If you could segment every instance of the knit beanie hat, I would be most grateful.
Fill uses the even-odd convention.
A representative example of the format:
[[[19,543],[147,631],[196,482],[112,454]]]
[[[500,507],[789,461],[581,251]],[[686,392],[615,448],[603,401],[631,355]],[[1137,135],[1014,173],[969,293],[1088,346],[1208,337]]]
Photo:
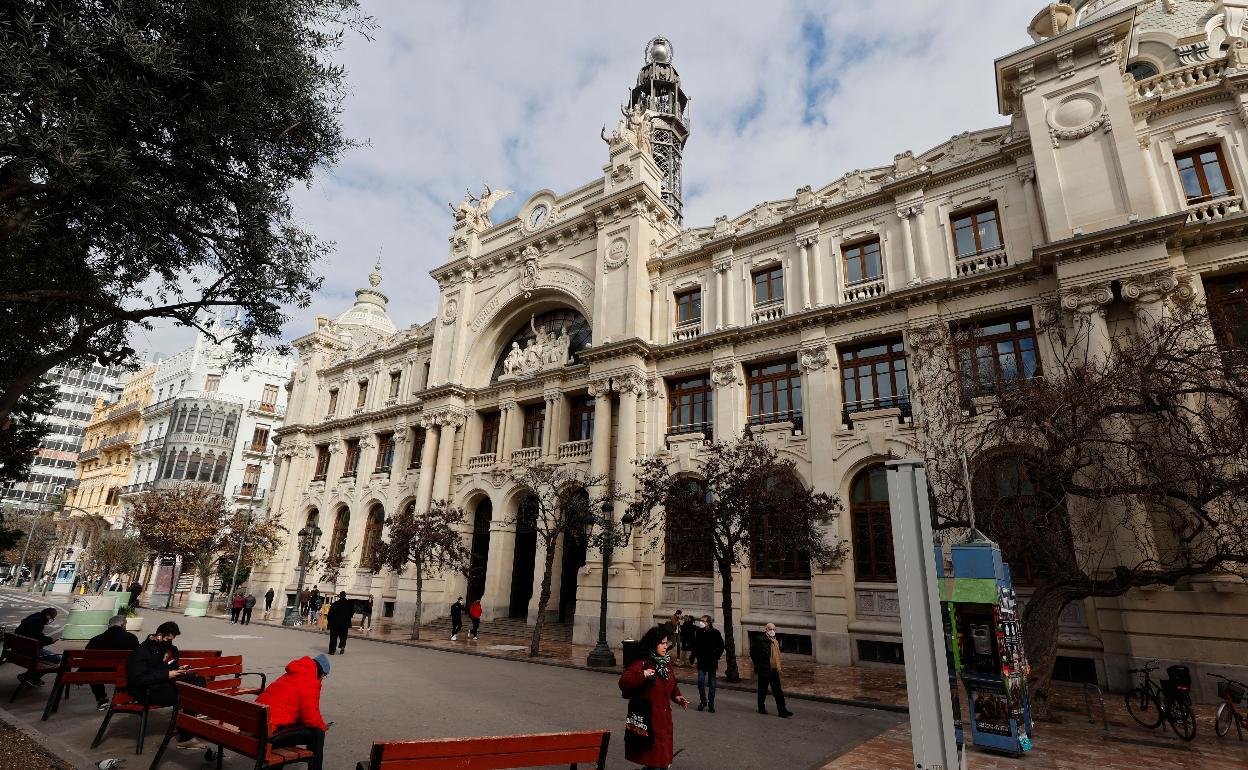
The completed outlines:
[[[330,662],[326,654],[322,653],[315,656],[313,659],[320,669],[323,674],[328,674],[330,671]]]

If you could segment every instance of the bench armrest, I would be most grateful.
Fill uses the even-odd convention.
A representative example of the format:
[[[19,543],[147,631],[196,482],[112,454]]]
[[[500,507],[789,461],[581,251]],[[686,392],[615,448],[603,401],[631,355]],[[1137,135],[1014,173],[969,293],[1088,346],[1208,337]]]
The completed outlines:
[[[261,683],[260,682],[259,692],[263,693],[267,685],[267,674],[260,672],[241,672],[237,675],[241,678],[245,676],[256,676],[260,677]]]

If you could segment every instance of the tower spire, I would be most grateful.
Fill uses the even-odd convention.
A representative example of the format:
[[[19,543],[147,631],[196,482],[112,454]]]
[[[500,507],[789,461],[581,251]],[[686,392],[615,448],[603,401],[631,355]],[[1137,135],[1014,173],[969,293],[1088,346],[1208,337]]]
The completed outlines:
[[[639,73],[636,84],[630,93],[629,108],[633,109],[639,106],[653,114],[651,141],[652,155],[663,175],[661,197],[672,211],[677,224],[683,219],[683,149],[689,135],[688,97],[681,88],[678,74],[672,63],[674,49],[669,40],[660,36],[650,40],[646,47],[646,62]]]

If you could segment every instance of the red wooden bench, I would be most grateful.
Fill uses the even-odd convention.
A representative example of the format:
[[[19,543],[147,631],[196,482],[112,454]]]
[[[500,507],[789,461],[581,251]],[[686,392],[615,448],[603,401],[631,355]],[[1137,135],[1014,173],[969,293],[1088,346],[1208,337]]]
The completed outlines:
[[[578,763],[589,763],[600,770],[605,770],[611,731],[594,731],[487,737],[381,742],[374,742],[369,763],[359,762],[356,770],[497,770],[539,767],[558,764],[569,764],[572,770],[576,770]]]
[[[158,768],[169,743],[180,728],[192,736],[216,745],[216,768],[222,768],[224,750],[229,750],[254,761],[255,770],[278,768],[290,763],[305,763],[314,755],[309,751],[299,747],[275,748],[269,746],[268,707],[260,704],[185,683],[178,682],[178,701],[165,736],[149,770]]]
[[[69,685],[100,684],[115,684],[117,677],[117,665],[124,665],[130,653],[126,650],[82,650],[67,650],[63,655],[49,699],[42,716],[43,721],[49,720],[51,714],[58,711],[61,699],[68,697]],[[180,650],[180,659],[189,662],[203,658],[216,658],[221,656],[221,650]]]
[[[180,652],[179,657],[180,662],[191,667],[192,673],[207,679],[207,689],[229,695],[262,693],[267,685],[267,675],[257,672],[243,672],[241,656],[195,656]],[[102,723],[91,746],[95,748],[102,742],[112,717],[116,713],[138,714],[141,719],[135,754],[143,754],[149,712],[164,707],[141,702],[126,690],[126,667],[124,663],[116,667],[114,674],[115,689]],[[259,687],[242,687],[242,676],[259,676],[261,681]]]
[[[40,640],[11,633],[4,633],[5,660],[16,664],[26,670],[22,673],[28,676],[39,676],[56,671],[59,664],[52,661],[41,659],[42,647]],[[23,676],[19,675],[18,685],[13,692],[8,703],[14,702],[23,689],[32,687],[23,681]]]

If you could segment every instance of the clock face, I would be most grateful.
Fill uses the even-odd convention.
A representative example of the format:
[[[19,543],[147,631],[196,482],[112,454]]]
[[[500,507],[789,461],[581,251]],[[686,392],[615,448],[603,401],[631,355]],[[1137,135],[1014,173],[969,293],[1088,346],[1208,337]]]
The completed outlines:
[[[543,225],[547,219],[549,211],[545,205],[539,205],[530,212],[528,219],[528,224],[531,230]]]

